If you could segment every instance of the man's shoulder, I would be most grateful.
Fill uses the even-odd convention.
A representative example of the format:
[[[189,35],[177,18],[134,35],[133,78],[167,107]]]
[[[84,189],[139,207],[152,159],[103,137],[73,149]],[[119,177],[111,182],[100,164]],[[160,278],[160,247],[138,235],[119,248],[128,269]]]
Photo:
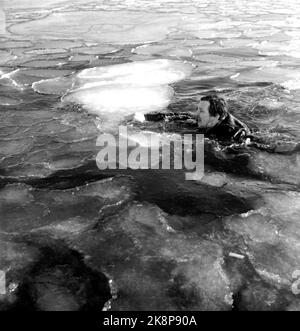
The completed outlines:
[[[228,113],[226,117],[216,126],[212,129],[209,133],[215,136],[220,139],[225,140],[240,140],[247,136],[249,133],[250,135],[250,130],[247,125],[242,122],[232,115],[233,114]]]

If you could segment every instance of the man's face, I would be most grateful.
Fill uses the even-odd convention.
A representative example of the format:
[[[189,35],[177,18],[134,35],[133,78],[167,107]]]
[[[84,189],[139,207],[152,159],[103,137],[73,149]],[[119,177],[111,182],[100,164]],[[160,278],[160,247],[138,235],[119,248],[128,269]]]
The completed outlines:
[[[215,126],[218,123],[220,115],[215,116],[211,116],[209,112],[210,103],[207,101],[200,101],[200,102],[198,105],[198,127],[201,128],[211,128]]]

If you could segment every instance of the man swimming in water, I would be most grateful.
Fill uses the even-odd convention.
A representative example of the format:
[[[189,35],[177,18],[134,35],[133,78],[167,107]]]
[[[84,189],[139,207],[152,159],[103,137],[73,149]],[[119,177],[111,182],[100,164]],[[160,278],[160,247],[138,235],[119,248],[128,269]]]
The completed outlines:
[[[245,124],[229,113],[228,108],[226,101],[222,98],[215,95],[209,95],[202,98],[198,106],[198,117],[197,122],[200,129],[204,130],[204,134],[209,136],[213,136],[218,139],[223,140],[228,140],[241,141],[247,138],[250,134],[250,129]]]
[[[145,115],[145,119],[149,121],[159,121],[163,120],[172,121],[187,121],[198,126],[199,130],[207,136],[223,141],[244,142],[250,134],[250,129],[242,122],[229,113],[226,101],[222,98],[212,94],[201,98],[196,113],[151,113]]]

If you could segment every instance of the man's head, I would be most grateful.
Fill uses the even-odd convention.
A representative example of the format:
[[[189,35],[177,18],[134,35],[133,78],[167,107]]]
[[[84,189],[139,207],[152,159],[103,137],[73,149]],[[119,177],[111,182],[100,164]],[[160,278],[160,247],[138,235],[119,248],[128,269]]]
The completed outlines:
[[[208,95],[206,96],[201,98],[199,103],[198,106],[198,126],[201,128],[211,128],[215,126],[220,120],[224,119],[228,112],[227,105],[226,101],[222,98],[217,96],[218,95]]]

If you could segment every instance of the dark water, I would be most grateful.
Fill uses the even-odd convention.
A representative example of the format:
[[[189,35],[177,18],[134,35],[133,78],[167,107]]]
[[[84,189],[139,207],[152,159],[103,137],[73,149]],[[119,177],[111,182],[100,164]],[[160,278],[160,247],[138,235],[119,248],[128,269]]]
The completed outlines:
[[[299,297],[294,290],[295,272],[300,269],[299,252],[299,174],[300,101],[299,46],[300,9],[297,1],[223,1],[93,1],[89,3],[78,1],[47,1],[42,4],[33,2],[4,1],[6,32],[0,36],[0,243],[0,269],[7,273],[7,294],[0,297],[0,309],[82,310],[87,309],[140,310],[150,309],[169,310],[258,310],[299,309]],[[120,124],[127,125],[131,133],[154,132],[170,137],[174,133],[185,134],[185,128],[142,121],[142,114],[149,111],[188,111],[194,109],[200,96],[215,90],[228,101],[232,113],[248,124],[269,149],[237,147],[233,152],[213,141],[205,140],[205,177],[200,181],[185,181],[184,170],[98,170],[95,160],[99,149],[95,142],[100,134],[109,132],[116,135]]]

